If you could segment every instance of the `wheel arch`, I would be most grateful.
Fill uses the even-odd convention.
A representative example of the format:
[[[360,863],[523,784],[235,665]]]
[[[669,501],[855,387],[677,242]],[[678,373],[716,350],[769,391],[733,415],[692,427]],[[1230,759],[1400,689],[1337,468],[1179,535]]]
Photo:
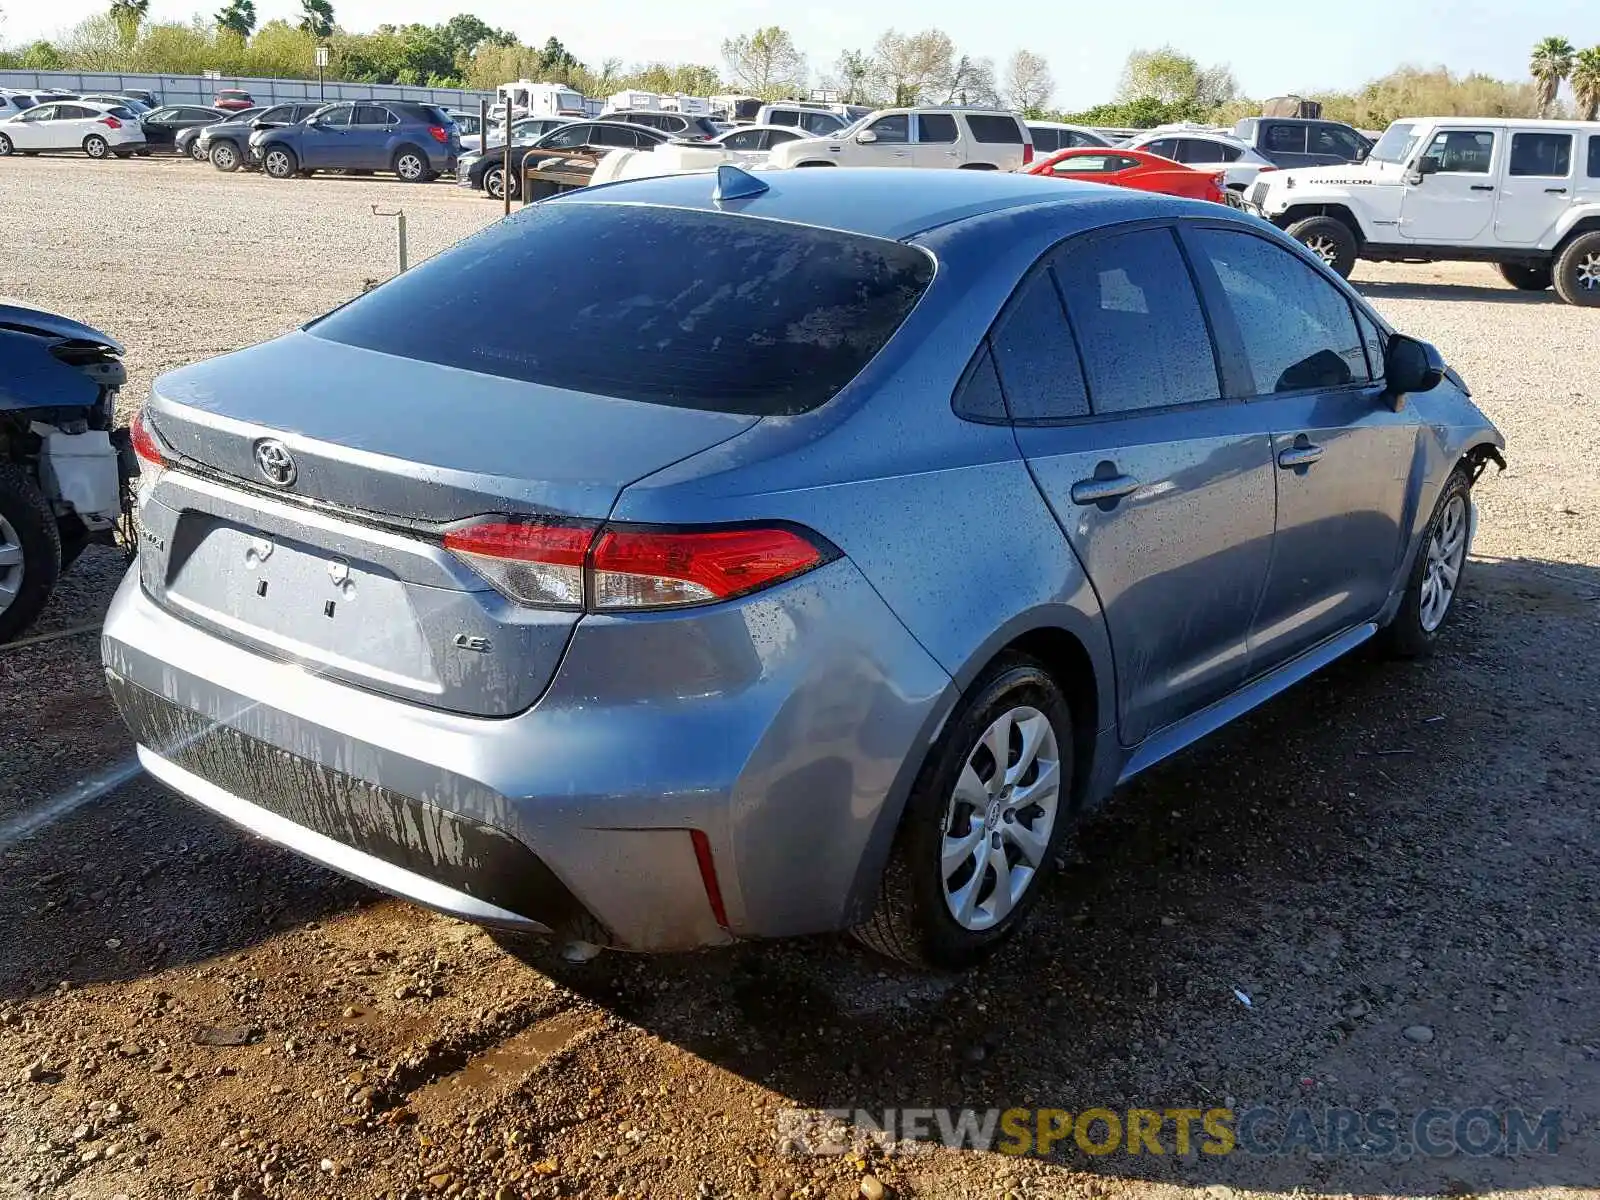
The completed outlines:
[[[1322,203],[1294,204],[1275,219],[1274,223],[1284,229],[1299,221],[1319,216],[1337,219],[1350,230],[1359,248],[1365,245],[1367,239],[1355,214],[1346,205]]]
[[[1571,242],[1584,234],[1600,232],[1600,211],[1591,211],[1573,221],[1562,233],[1551,252],[1552,260],[1560,255]]]

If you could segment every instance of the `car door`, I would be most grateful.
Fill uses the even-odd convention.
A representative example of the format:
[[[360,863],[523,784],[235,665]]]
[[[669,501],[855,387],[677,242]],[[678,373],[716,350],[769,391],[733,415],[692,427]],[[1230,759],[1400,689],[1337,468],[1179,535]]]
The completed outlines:
[[[1401,238],[1431,244],[1458,244],[1475,240],[1488,230],[1496,209],[1492,198],[1496,188],[1498,135],[1493,130],[1463,126],[1438,129],[1415,163],[1402,202],[1399,230]]]
[[[1494,234],[1497,241],[1514,244],[1535,244],[1561,217],[1572,203],[1575,192],[1573,138],[1571,133],[1526,131],[1511,132],[1507,169],[1496,199]]]
[[[1272,437],[1277,515],[1271,568],[1251,636],[1251,673],[1263,673],[1334,635],[1373,619],[1385,605],[1403,554],[1409,485],[1418,450],[1419,422],[1409,405],[1396,413],[1384,399],[1378,330],[1339,285],[1293,250],[1242,227],[1186,223],[1183,235],[1220,330],[1237,345],[1251,383],[1251,408]]]
[[[5,131],[13,146],[19,149],[38,150],[50,148],[49,139],[57,105],[47,104],[31,108],[12,121],[5,122]]]
[[[865,127],[855,139],[844,143],[845,149],[844,157],[848,165],[909,168],[914,165],[911,149],[910,114],[895,113],[883,116]],[[862,136],[871,134],[869,139],[862,141]]]
[[[349,138],[349,166],[356,169],[389,170],[396,145],[391,144],[399,127],[399,118],[384,106],[363,103],[355,105],[352,111]]]
[[[316,120],[298,128],[292,136],[297,147],[301,167],[309,169],[324,169],[348,166],[349,143],[354,104],[330,105],[321,111]]]
[[[1249,629],[1269,566],[1274,519],[1271,440],[1251,406],[1230,397],[1198,294],[1171,227],[1165,224],[1075,238],[1048,256],[1015,297],[990,341],[1020,450],[1099,597],[1115,657],[1119,730],[1128,746],[1226,695],[1245,678]]]
[[[59,104],[53,119],[48,122],[51,149],[74,149],[80,147],[87,136],[93,131],[100,114],[95,110],[83,105],[69,104]]]
[[[963,158],[959,143],[959,126],[954,116],[949,113],[921,113],[916,115],[911,165],[921,168],[952,168],[961,166]]]

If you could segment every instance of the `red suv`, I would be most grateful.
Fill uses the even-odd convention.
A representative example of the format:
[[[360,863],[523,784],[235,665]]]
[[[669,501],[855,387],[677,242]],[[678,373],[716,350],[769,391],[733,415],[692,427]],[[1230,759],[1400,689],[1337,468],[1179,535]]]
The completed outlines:
[[[238,111],[255,106],[255,102],[250,94],[246,91],[238,89],[225,89],[218,91],[215,95],[212,106],[219,109],[230,111]]]

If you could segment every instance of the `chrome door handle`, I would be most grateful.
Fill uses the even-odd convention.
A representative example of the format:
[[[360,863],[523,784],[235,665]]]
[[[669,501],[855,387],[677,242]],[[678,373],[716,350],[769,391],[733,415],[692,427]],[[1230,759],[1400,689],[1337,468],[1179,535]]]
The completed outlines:
[[[1308,443],[1296,445],[1279,453],[1277,460],[1280,468],[1287,469],[1307,467],[1322,459],[1325,450],[1320,446]]]
[[[1073,502],[1080,505],[1098,504],[1115,501],[1136,491],[1141,485],[1139,480],[1126,474],[1099,476],[1073,483],[1070,494]]]

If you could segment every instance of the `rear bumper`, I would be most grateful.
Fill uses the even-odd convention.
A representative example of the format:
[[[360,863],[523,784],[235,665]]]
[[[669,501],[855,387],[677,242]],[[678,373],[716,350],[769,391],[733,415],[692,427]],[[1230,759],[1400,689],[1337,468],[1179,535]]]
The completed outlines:
[[[581,620],[556,680],[538,705],[512,718],[491,719],[449,713],[374,694],[255,653],[193,626],[154,604],[130,571],[107,614],[102,646],[108,679],[150,772],[184,796],[269,839],[390,892],[468,920],[541,929],[634,950],[664,951],[846,927],[867,915],[906,787],[951,683],[847,561],[839,561],[750,602],[679,614]],[[692,834],[704,834],[725,908],[726,925],[714,916]]]

